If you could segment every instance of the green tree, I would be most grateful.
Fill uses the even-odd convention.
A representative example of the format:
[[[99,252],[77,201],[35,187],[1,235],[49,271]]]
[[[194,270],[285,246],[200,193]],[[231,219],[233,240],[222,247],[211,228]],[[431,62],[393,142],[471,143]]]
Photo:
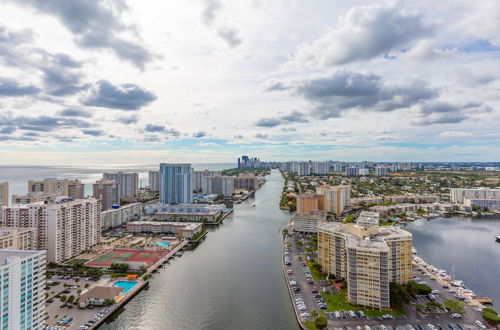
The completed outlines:
[[[499,324],[500,322],[500,317],[496,311],[490,308],[484,308],[482,311],[483,318],[488,322],[494,324]]]
[[[115,271],[125,272],[128,271],[129,267],[129,265],[128,264],[120,263],[114,263],[111,265],[111,269]]]
[[[390,301],[391,307],[401,307],[410,302],[410,296],[407,291],[406,287],[394,282],[391,282],[389,286],[390,290]]]
[[[448,309],[452,311],[457,313],[464,314],[464,306],[463,308],[464,303],[462,302],[457,301],[453,300],[445,300],[444,302],[444,306]]]
[[[74,302],[75,298],[75,296],[71,295],[67,298],[66,302],[70,304]]]
[[[328,325],[328,320],[324,317],[322,316],[317,318],[316,319],[314,323],[314,324],[317,329],[326,329]]]
[[[313,309],[310,314],[312,318],[316,318],[318,315],[318,314],[317,310]]]
[[[61,295],[63,296],[60,296],[60,300],[61,302],[65,302],[67,298],[65,295]]]

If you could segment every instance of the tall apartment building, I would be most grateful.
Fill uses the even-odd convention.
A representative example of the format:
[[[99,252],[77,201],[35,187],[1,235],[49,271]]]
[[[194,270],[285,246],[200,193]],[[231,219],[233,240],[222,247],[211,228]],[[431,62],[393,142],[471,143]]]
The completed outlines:
[[[346,167],[345,170],[345,175],[348,176],[359,176],[360,174],[360,169],[356,167]]]
[[[69,180],[67,179],[46,178],[42,180],[28,180],[28,193],[48,193],[53,194],[56,196],[68,196],[68,188]]]
[[[463,204],[465,199],[476,200],[500,200],[500,189],[480,188],[450,188],[450,201],[454,203],[458,203]]]
[[[342,185],[338,186],[321,186],[316,188],[316,194],[324,196],[324,211],[331,212],[339,216],[343,213],[344,209],[350,206],[351,187],[347,185]]]
[[[295,173],[301,176],[309,176],[311,173],[311,168],[309,162],[290,162],[292,163],[291,168],[291,172]]]
[[[377,166],[375,169],[375,175],[378,176],[387,176],[388,173],[388,169],[386,167],[382,166]]]
[[[361,176],[365,176],[369,175],[369,169],[367,168],[359,168],[359,175]]]
[[[320,201],[320,198],[323,199],[323,196],[320,196],[315,194],[303,193],[305,194],[298,195],[296,199],[297,213],[303,214],[307,214],[312,211],[324,210],[323,209],[324,205],[322,208],[323,201]]]
[[[315,161],[311,163],[311,173],[316,174],[328,174],[330,170],[330,162],[319,162]]]
[[[84,199],[73,200],[66,197],[60,197],[50,202],[40,202],[24,205],[14,205],[10,207],[1,207],[0,211],[3,215],[3,223],[5,227],[10,227],[37,228],[37,250],[47,250],[47,257],[49,261],[58,263],[71,258],[81,253],[85,250],[99,243],[101,235],[101,202],[94,198],[89,197]]]
[[[68,197],[78,199],[83,199],[85,196],[85,185],[79,180],[73,180],[68,182]]]
[[[132,173],[119,172],[115,173],[103,173],[103,180],[113,181],[119,184],[120,197],[135,197],[138,195],[139,185],[139,177],[138,173]]]
[[[343,168],[342,164],[340,163],[334,163],[334,171],[337,172],[341,172]]]
[[[101,200],[101,206],[103,211],[110,209],[114,206],[120,206],[120,191],[119,184],[114,181],[104,180],[98,180],[93,186],[93,197],[97,199]]]
[[[210,171],[206,169],[207,170],[201,171],[193,171],[194,178],[193,185],[193,190],[197,192],[199,192],[203,191],[203,186],[205,178],[215,176],[221,176],[221,171]]]
[[[318,237],[318,260],[323,272],[346,280],[348,289],[347,299],[351,304],[368,306],[381,309],[390,308],[390,298],[389,283],[394,282],[402,284],[406,283],[411,279],[412,267],[412,235],[404,230],[394,227],[380,227],[372,223],[358,224],[344,224],[332,222],[328,222],[317,225]]]
[[[37,250],[37,228],[12,228],[2,227],[0,230],[0,249],[21,250]]]
[[[317,226],[322,223],[326,222],[327,214],[325,211],[311,211],[306,214],[302,213],[295,213],[292,218],[294,230],[295,232],[306,233],[317,233]]]
[[[9,192],[9,183],[7,182],[0,182],[0,206],[8,206]]]
[[[204,181],[202,185],[202,189],[203,193],[212,194],[223,195],[226,197],[232,196],[234,189],[234,182],[235,178],[228,176],[209,176],[204,178]]]
[[[160,203],[169,204],[177,203],[179,204],[192,203],[193,197],[193,171],[190,164],[174,164],[160,163]]]
[[[236,177],[234,177],[234,189],[253,190],[255,190],[255,181],[256,181],[254,173],[241,173]]]
[[[149,189],[152,191],[159,191],[159,185],[160,175],[159,171],[149,171]]]
[[[0,329],[44,329],[45,307],[45,283],[46,251],[38,251],[0,250],[0,285],[0,295],[2,303],[2,318],[0,318]]]

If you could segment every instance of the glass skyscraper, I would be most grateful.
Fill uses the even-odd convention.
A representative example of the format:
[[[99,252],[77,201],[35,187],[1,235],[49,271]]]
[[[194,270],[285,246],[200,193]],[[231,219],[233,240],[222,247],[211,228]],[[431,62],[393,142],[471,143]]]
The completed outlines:
[[[193,171],[190,164],[172,164],[160,163],[160,203],[167,204],[179,204],[192,203],[193,195]]]

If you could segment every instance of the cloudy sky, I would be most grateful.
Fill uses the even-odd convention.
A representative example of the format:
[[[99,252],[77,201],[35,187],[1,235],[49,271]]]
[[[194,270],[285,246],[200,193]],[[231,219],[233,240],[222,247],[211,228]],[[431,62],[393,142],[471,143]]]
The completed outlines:
[[[160,161],[227,162],[244,153],[267,160],[314,159],[396,161],[500,161],[500,3],[494,0],[390,1],[250,0],[246,1],[202,0],[170,1],[106,0],[30,0],[18,1],[0,0],[0,164],[64,164],[120,162],[133,163],[152,163]]]

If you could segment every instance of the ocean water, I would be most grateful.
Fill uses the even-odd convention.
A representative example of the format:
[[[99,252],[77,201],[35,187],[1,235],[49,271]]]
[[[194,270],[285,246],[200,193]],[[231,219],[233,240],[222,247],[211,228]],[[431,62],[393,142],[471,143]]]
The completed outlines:
[[[91,184],[97,180],[102,178],[102,173],[119,171],[128,172],[139,172],[140,186],[144,187],[148,185],[148,172],[152,170],[158,170],[159,164],[86,164],[84,165],[60,166],[30,166],[22,165],[16,166],[8,165],[0,165],[0,182],[9,181],[9,200],[11,200],[10,196],[14,194],[23,194],[27,193],[27,184],[28,180],[37,180],[47,178],[59,178],[78,179],[86,184],[86,194],[91,194],[92,188]],[[192,164],[194,170],[202,170],[206,169],[213,170],[219,170],[237,167],[235,163],[200,163],[198,164]]]

